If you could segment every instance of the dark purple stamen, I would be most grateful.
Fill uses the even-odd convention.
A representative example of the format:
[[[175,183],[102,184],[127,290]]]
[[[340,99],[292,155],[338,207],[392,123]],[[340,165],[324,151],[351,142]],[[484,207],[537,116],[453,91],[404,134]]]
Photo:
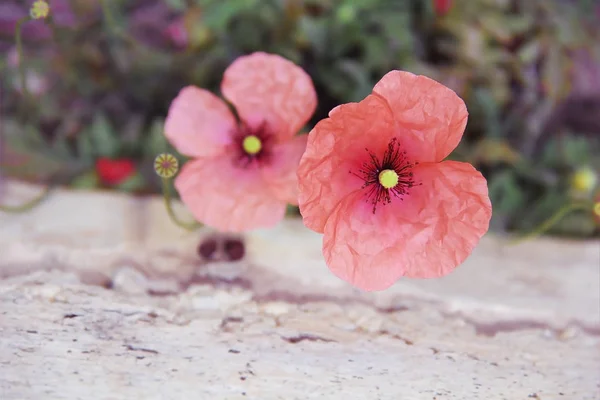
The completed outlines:
[[[362,168],[357,173],[349,171],[354,175],[364,180],[363,189],[367,189],[366,196],[366,201],[373,205],[373,213],[375,213],[377,205],[381,202],[385,205],[391,203],[392,197],[398,197],[401,201],[404,195],[408,194],[410,188],[419,184],[415,184],[413,177],[412,168],[418,163],[411,163],[407,158],[406,151],[402,151],[397,139],[394,138],[389,142],[388,147],[380,161],[375,154],[368,149],[364,149],[369,153],[370,160],[362,164]],[[386,170],[394,170],[398,175],[398,184],[392,188],[386,189],[379,181],[379,176],[380,172]]]
[[[238,127],[237,130],[232,133],[234,139],[235,153],[234,161],[238,167],[246,169],[255,166],[260,166],[268,163],[271,157],[271,149],[274,136],[270,130],[268,124],[265,122],[261,123],[258,127],[252,128],[242,121]],[[244,150],[243,145],[244,139],[249,136],[256,136],[261,142],[261,150],[255,154],[249,154]]]

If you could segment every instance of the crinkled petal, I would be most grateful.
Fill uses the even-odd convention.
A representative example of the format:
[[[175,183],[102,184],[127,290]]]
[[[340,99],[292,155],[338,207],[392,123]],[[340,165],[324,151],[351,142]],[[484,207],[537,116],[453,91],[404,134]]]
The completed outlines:
[[[202,158],[187,162],[183,167],[175,182],[175,186],[185,204],[190,210],[196,219],[206,225],[224,232],[241,232],[254,229],[274,227],[285,216],[286,204],[274,198],[264,180],[257,169],[241,169],[235,166],[230,158],[223,156]]]
[[[388,205],[379,204],[374,214],[371,205],[365,201],[364,192],[354,192],[338,205],[327,222],[324,232],[323,249],[326,262],[335,275],[364,290],[385,290],[403,276],[414,278],[431,278],[444,276],[449,273],[467,258],[488,228],[492,210],[485,178],[468,163],[447,161],[440,163],[421,164],[413,169],[415,180],[423,185],[413,187],[403,200],[394,197]]]
[[[414,161],[425,162],[437,162],[443,160],[456,148],[462,137],[467,121],[468,113],[464,102],[453,90],[425,76],[418,76],[408,72],[398,71],[390,71],[374,87],[373,92],[382,96],[387,100],[402,131],[414,144]]]
[[[170,143],[182,154],[193,157],[212,156],[223,152],[232,139],[231,133],[236,129],[236,120],[224,101],[208,91],[194,86],[188,86],[181,90],[179,94],[171,104],[165,124],[165,134]]]
[[[359,103],[351,103],[340,105],[331,111],[328,118],[319,122],[309,134],[306,151],[302,158],[298,169],[299,187],[299,204],[304,223],[310,229],[322,233],[328,217],[341,200],[351,192],[360,189],[365,182],[357,176],[363,162],[368,162],[369,156],[366,148],[376,153],[382,153],[395,133],[394,120],[387,104],[380,96],[370,95]]]
[[[306,148],[307,139],[307,135],[303,134],[281,143],[275,144],[272,149],[272,155],[269,164],[262,170],[264,179],[275,197],[280,200],[290,204],[298,205],[298,184],[297,169],[301,158]]]
[[[290,61],[277,55],[257,52],[250,55],[237,58],[225,71],[221,87],[222,93],[235,107],[241,119],[251,127],[256,127],[266,120],[271,130],[280,138],[288,138],[296,134],[306,123],[315,111],[317,100],[316,93],[311,79],[304,70]]]

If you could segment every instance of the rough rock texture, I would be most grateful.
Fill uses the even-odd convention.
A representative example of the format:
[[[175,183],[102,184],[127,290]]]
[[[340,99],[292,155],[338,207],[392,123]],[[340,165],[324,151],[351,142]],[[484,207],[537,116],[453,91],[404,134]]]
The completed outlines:
[[[495,399],[600,399],[600,243],[539,240],[512,247],[488,235],[465,264],[448,277],[436,280],[403,280],[386,292],[360,293],[329,273],[320,255],[320,237],[304,228],[298,220],[288,220],[275,229],[255,232],[246,236],[246,257],[238,262],[200,261],[196,245],[211,232],[186,233],[170,223],[159,199],[139,199],[117,194],[59,191],[39,207],[24,215],[0,215],[0,399]],[[16,204],[35,194],[35,187],[11,183],[7,195]]]

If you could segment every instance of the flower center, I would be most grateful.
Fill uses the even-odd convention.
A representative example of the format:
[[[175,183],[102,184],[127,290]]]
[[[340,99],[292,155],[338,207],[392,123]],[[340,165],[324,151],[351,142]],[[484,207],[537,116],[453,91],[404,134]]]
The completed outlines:
[[[384,188],[389,189],[393,188],[398,184],[399,178],[398,174],[393,170],[389,169],[385,169],[379,173],[378,178],[379,182]]]
[[[275,139],[275,135],[265,121],[258,125],[250,126],[242,120],[239,125],[231,132],[232,144],[231,148],[234,165],[238,168],[244,169],[253,168],[261,168],[270,163],[273,155],[273,143]]]
[[[245,152],[250,155],[255,155],[259,153],[261,151],[262,147],[262,143],[260,139],[256,136],[254,135],[250,135],[245,137],[243,141],[242,146]]]
[[[373,205],[373,212],[374,214],[379,203],[387,204],[391,203],[393,197],[399,197],[401,201],[403,197],[409,193],[409,189],[417,185],[421,185],[414,182],[412,169],[417,163],[411,163],[407,158],[406,152],[401,150],[400,145],[397,139],[393,138],[389,143],[387,149],[381,158],[372,152],[366,149],[369,154],[370,160],[362,164],[362,168],[356,173],[352,171],[349,172],[364,180],[363,189],[366,189],[366,200]]]

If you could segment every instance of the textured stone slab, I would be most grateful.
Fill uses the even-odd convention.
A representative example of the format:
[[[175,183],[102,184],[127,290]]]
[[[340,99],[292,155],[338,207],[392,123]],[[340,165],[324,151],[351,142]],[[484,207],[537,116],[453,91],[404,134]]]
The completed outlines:
[[[200,240],[213,232],[186,233],[170,223],[159,198],[134,198],[119,194],[60,191],[32,212],[21,215],[0,214],[0,346],[0,398],[195,399],[530,399],[600,399],[600,242],[572,242],[544,239],[510,247],[500,238],[488,235],[468,260],[450,276],[436,280],[403,280],[386,292],[362,293],[329,274],[320,254],[321,237],[305,229],[299,220],[287,220],[274,229],[245,234],[247,256],[239,262],[201,262],[195,251]],[[36,187],[12,183],[7,189],[8,200],[17,203],[35,194]],[[185,216],[185,210],[178,205],[177,212]]]

